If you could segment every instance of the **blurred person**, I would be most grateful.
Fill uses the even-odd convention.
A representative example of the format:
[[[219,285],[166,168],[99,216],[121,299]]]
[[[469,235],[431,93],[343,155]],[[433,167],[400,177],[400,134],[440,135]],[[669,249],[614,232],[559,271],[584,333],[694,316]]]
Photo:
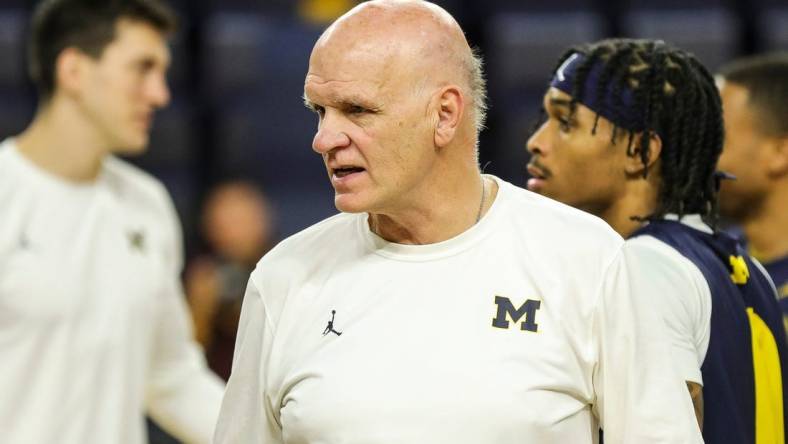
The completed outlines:
[[[723,144],[723,125],[720,99],[711,75],[694,56],[660,41],[612,39],[571,48],[560,58],[543,101],[546,119],[526,143],[531,155],[529,189],[601,217],[627,240],[634,291],[643,293],[665,320],[672,349],[670,357],[689,387],[706,443],[784,443],[786,346],[773,287],[767,275],[735,239],[716,230],[718,177],[714,169]]]
[[[0,441],[11,443],[140,444],[146,441],[144,415],[145,411],[168,431],[186,443],[209,443],[222,394],[222,382],[208,370],[194,339],[179,280],[182,259],[181,232],[173,205],[163,186],[150,176],[113,155],[141,153],[146,148],[154,112],[168,103],[170,95],[164,78],[171,58],[165,38],[174,30],[175,16],[165,4],[156,0],[46,0],[37,5],[32,20],[29,58],[31,75],[39,91],[39,105],[33,121],[18,137],[7,139],[0,146],[0,364]]]
[[[195,325],[196,336],[204,348],[209,366],[225,380],[229,377],[241,305],[248,277],[259,259],[271,248],[273,223],[268,200],[258,187],[249,182],[235,180],[222,183],[213,188],[206,199],[202,219],[203,234],[208,246],[208,252],[197,257],[187,266],[186,289]]]
[[[365,1],[332,24],[314,45],[305,82],[305,102],[319,117],[312,148],[323,158],[340,213],[288,238],[265,255],[251,275],[244,300],[232,372],[217,426],[216,443],[497,443],[595,443],[598,423],[604,426],[608,443],[701,442],[687,390],[665,357],[668,348],[649,304],[631,292],[621,238],[600,220],[480,172],[477,144],[485,113],[485,87],[479,58],[474,55],[457,23],[446,11],[428,1]]]
[[[737,60],[722,68],[718,77],[723,106],[726,131],[726,141],[719,163],[720,169],[734,175],[736,179],[723,182],[720,192],[720,212],[743,229],[751,253],[761,261],[777,285],[785,325],[788,330],[788,52],[761,55]]]

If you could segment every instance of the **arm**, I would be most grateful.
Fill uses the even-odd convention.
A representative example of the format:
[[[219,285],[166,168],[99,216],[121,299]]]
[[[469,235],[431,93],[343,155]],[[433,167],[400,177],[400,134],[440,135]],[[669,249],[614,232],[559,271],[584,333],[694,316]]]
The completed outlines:
[[[178,283],[171,283],[171,290],[161,297],[163,306],[158,314],[157,329],[154,339],[154,351],[151,361],[150,373],[147,380],[146,405],[150,415],[167,431],[187,443],[209,443],[218,413],[223,387],[221,380],[207,369],[201,350],[192,338],[192,331],[184,300]]]
[[[214,442],[216,444],[248,443],[273,444],[282,443],[282,432],[274,409],[266,397],[265,376],[272,340],[272,328],[260,292],[255,284],[256,270],[252,274],[244,298],[234,355],[232,372],[222,404]]]
[[[671,350],[671,361],[687,384],[693,403],[697,419],[702,430],[703,413],[702,378],[700,370],[708,348],[710,333],[711,305],[711,294],[707,282],[698,268],[690,261],[671,247],[650,236],[641,236],[627,241],[633,283],[643,294],[651,294],[648,298],[656,302],[654,306],[658,311],[666,327],[665,333]]]
[[[591,328],[597,355],[597,363],[593,376],[593,381],[596,398],[594,409],[604,430],[606,443],[698,443],[702,441],[684,379],[672,364],[670,357],[670,349],[663,321],[653,308],[657,302],[633,282],[625,250],[608,266],[600,286]]]
[[[191,321],[179,277],[182,261],[181,233],[176,214],[164,192],[161,199],[165,205],[163,219],[166,223],[167,243],[163,252],[164,263],[170,267],[157,299],[157,307],[149,372],[146,382],[146,407],[150,415],[167,431],[186,443],[209,443],[216,423],[223,389],[223,382],[207,368],[201,349],[194,340]]]
[[[699,427],[702,431],[703,427],[703,401],[702,386],[699,384],[687,381],[687,386],[690,393]]]

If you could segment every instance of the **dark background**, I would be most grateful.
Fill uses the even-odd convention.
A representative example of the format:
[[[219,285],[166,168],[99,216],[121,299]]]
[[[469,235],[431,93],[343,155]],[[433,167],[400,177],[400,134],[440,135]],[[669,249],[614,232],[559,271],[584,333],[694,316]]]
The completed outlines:
[[[319,156],[310,150],[317,119],[302,106],[303,81],[311,48],[326,24],[306,21],[296,0],[171,1],[181,17],[181,29],[173,41],[174,64],[170,76],[174,102],[157,116],[148,153],[132,161],[161,179],[172,194],[185,228],[187,255],[200,249],[199,214],[203,197],[216,182],[231,178],[247,178],[259,184],[272,202],[276,217],[277,235],[280,239],[334,213],[332,192]],[[660,38],[695,53],[712,70],[737,56],[777,49],[788,49],[788,1],[768,0],[617,0],[613,1],[589,0],[446,0],[437,2],[454,15],[465,30],[471,45],[479,48],[485,58],[490,98],[490,117],[480,145],[482,163],[487,171],[521,186],[526,182],[524,142],[538,110],[550,70],[561,53],[569,45],[605,37],[620,36]],[[29,15],[34,1],[0,0],[0,139],[20,132],[32,118],[36,96],[25,75],[25,44]]]

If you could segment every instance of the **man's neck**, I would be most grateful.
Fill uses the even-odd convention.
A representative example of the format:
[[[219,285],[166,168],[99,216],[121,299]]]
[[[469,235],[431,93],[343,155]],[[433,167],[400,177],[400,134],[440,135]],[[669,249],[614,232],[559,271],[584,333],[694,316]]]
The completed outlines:
[[[657,188],[652,184],[650,179],[637,179],[636,181],[628,182],[626,190],[607,207],[592,213],[603,219],[619,234],[624,238],[628,237],[643,225],[644,221],[636,219],[639,218],[644,218],[652,214],[656,210],[657,194]]]
[[[454,186],[433,194],[441,199],[415,205],[404,211],[377,213],[369,213],[369,228],[381,237],[391,242],[402,244],[422,245],[436,243],[450,239],[464,232],[476,224],[479,218],[485,214],[492,204],[497,194],[498,186],[494,179],[484,179],[478,172],[475,180],[454,182],[468,184],[462,187]]]
[[[88,123],[83,120],[82,114],[75,110],[67,109],[69,105],[61,103],[52,103],[40,109],[30,126],[15,139],[20,153],[40,168],[56,176],[72,182],[89,182],[95,180],[100,171],[103,160],[107,153]]]
[[[769,262],[788,255],[788,184],[781,190],[775,191],[769,195],[757,213],[743,222],[742,227],[745,233],[753,255],[763,262]]]

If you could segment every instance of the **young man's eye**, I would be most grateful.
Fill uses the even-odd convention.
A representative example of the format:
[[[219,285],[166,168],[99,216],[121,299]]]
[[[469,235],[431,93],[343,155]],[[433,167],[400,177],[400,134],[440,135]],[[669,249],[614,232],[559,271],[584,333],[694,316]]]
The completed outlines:
[[[559,123],[559,128],[563,131],[567,132],[571,129],[572,125],[572,123],[570,119],[566,117],[562,116],[557,117],[557,119]]]

